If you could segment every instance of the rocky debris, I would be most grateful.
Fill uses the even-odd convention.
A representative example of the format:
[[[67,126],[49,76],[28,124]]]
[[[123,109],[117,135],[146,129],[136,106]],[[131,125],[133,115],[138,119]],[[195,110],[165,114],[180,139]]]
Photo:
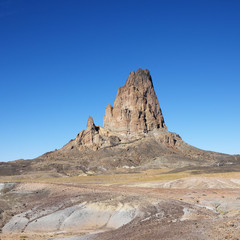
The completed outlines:
[[[153,133],[154,135],[157,140],[169,148],[177,149],[177,146],[181,145],[182,141],[181,137],[178,134],[170,132],[165,129],[158,129],[160,130],[155,131],[157,130],[153,131]]]
[[[156,128],[166,128],[163,117],[155,91],[153,85],[151,75],[147,69],[138,69],[135,74],[134,70],[130,73],[126,83],[124,86],[119,88],[113,107],[109,104],[106,108],[104,119],[104,123],[103,127],[112,131],[120,133],[124,135],[133,135],[139,133],[145,133],[152,130]]]

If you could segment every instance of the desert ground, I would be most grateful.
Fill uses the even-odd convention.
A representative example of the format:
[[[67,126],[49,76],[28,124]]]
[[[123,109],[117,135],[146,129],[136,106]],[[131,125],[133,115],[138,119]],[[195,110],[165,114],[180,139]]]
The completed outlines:
[[[145,170],[123,169],[116,174],[74,176],[70,177],[52,177],[44,178],[16,176],[1,177],[0,182],[1,195],[0,202],[1,216],[0,220],[1,231],[0,240],[30,239],[34,240],[47,239],[85,240],[96,239],[113,239],[117,240],[134,239],[138,240],[151,239],[240,239],[240,173],[236,171],[226,171],[221,167],[197,169],[183,169],[173,170],[169,168]]]

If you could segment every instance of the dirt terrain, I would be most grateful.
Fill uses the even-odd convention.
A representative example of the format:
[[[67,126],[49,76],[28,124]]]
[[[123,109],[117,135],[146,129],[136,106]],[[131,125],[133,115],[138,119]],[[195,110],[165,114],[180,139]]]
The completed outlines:
[[[174,173],[169,169],[154,169],[141,172],[110,175],[49,178],[27,181],[19,176],[19,182],[13,183],[0,183],[1,195],[0,207],[1,211],[1,240],[10,239],[66,239],[70,240],[85,239],[184,239],[239,239],[240,233],[240,176],[239,172],[194,174],[188,171]],[[1,182],[6,182],[8,178],[2,178]]]

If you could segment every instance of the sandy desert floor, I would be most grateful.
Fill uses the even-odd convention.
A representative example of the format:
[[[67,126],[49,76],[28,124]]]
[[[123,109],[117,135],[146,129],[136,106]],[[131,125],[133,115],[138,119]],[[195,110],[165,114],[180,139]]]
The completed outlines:
[[[31,239],[35,240],[42,239],[66,239],[70,240],[111,239],[119,240],[128,239],[134,239],[138,240],[151,239],[240,239],[240,173],[236,172],[218,173],[204,173],[195,175],[188,171],[175,172],[168,169],[157,169],[138,172],[103,175],[37,179],[31,180],[19,177],[12,179],[2,178],[0,186],[0,208],[1,240]]]

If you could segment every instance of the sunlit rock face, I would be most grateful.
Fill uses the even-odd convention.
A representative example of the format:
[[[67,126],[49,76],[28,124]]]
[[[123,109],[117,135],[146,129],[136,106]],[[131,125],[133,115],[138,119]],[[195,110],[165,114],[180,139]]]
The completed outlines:
[[[152,79],[150,73],[147,69],[138,69],[136,72],[132,71],[129,76],[125,85],[119,88],[113,107],[109,104],[106,108],[104,119],[104,123],[103,127],[112,131],[120,133],[124,135],[134,135],[140,133],[145,133],[154,129],[159,128],[166,128],[163,117],[155,91],[153,86]]]
[[[129,142],[129,139],[138,139],[151,133],[158,129],[162,132],[157,131],[157,135],[161,134],[161,142],[166,142],[166,139],[162,136],[168,135],[168,133],[155,91],[153,85],[151,75],[147,69],[139,69],[135,72],[131,72],[124,86],[119,88],[113,107],[109,104],[106,108],[103,127],[97,126],[94,123],[92,117],[89,117],[86,130],[81,131],[76,138],[64,147],[72,149],[76,148],[80,150],[88,149],[97,150],[101,148],[115,146],[119,144],[124,144]]]

